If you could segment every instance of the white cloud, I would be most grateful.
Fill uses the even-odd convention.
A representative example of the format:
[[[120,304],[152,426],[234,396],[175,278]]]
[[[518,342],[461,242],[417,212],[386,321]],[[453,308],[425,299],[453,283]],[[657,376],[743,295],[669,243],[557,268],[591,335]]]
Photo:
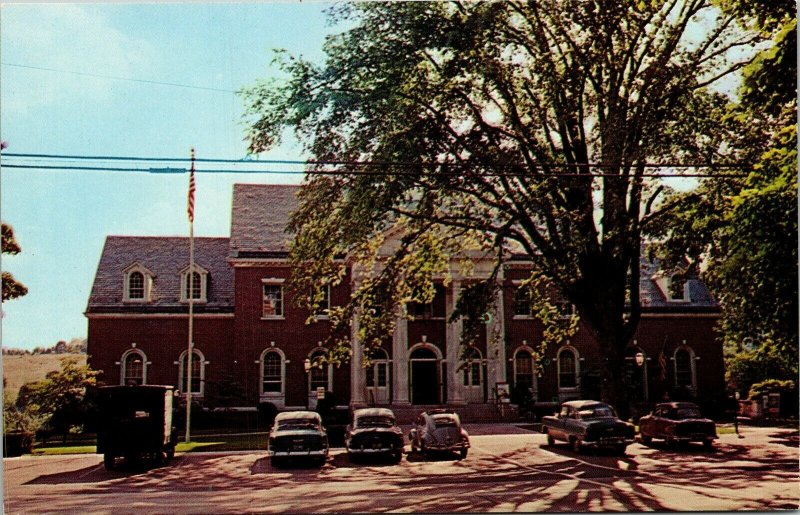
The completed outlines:
[[[41,4],[37,5],[3,5],[2,28],[3,63],[108,76],[137,78],[146,74],[155,54],[152,44],[125,34],[115,28],[96,6],[69,4]],[[110,99],[118,82],[99,77],[9,66],[2,66],[3,84],[2,98],[4,110],[24,114],[34,109],[61,103],[83,103],[104,104]]]

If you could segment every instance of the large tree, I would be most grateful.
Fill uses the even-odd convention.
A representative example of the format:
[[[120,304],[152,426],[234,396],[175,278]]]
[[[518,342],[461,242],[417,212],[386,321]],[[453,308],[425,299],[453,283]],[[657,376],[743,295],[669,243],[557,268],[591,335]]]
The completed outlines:
[[[658,249],[665,262],[685,270],[704,268],[703,276],[723,306],[720,332],[726,348],[729,381],[744,395],[752,384],[771,379],[797,379],[798,367],[797,129],[796,121],[797,25],[794,2],[785,0],[723,0],[722,7],[739,17],[743,23],[771,36],[770,43],[745,70],[738,102],[726,107],[723,125],[736,125],[735,137],[728,138],[730,152],[753,164],[747,176],[737,180],[710,178],[703,181],[696,190],[671,196],[666,202],[678,208],[651,225],[648,230],[660,240]],[[748,122],[744,125],[737,123],[742,119]]]
[[[2,271],[2,302],[26,295],[28,291],[27,287],[15,279],[11,273],[7,271]],[[18,254],[22,250],[16,240],[12,226],[2,222],[2,253],[12,255]]]
[[[659,189],[649,177],[647,162],[706,160],[721,146],[713,126],[698,116],[716,109],[721,98],[703,89],[746,64],[729,58],[762,37],[736,26],[733,14],[722,13],[707,0],[631,1],[541,0],[496,2],[368,2],[343,5],[332,14],[351,28],[325,42],[327,60],[321,67],[294,57],[279,59],[289,79],[263,82],[248,90],[251,150],[258,153],[278,143],[285,128],[292,127],[316,159],[341,165],[320,164],[306,180],[292,224],[296,239],[291,253],[300,271],[297,283],[302,289],[343,278],[343,255],[370,263],[389,226],[401,244],[363,281],[350,306],[332,316],[344,328],[355,306],[362,340],[373,346],[391,327],[394,308],[404,302],[429,300],[431,276],[447,272],[449,256],[468,245],[491,253],[499,266],[512,250],[526,254],[537,273],[567,297],[595,337],[606,360],[601,373],[604,398],[622,403],[624,350],[638,325],[641,226]],[[494,277],[468,289],[462,308],[484,304],[493,296]],[[344,340],[337,355],[347,355]]]

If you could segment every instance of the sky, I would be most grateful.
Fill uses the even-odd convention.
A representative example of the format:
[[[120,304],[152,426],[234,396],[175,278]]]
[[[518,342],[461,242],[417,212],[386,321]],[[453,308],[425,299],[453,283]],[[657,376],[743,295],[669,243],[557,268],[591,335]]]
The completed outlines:
[[[330,4],[306,1],[247,4],[220,3],[128,4],[2,4],[0,16],[0,138],[8,144],[7,153],[125,156],[188,157],[193,146],[199,158],[244,158],[246,153],[243,99],[233,92],[278,73],[270,64],[273,49],[281,48],[314,61],[321,61],[324,36],[334,31],[323,10]],[[106,235],[188,235],[186,204],[188,176],[184,174],[55,171],[5,168],[0,169],[0,218],[13,226],[22,254],[2,257],[2,266],[30,289],[28,295],[2,304],[2,346],[31,349],[87,335],[87,322],[84,313]],[[299,175],[198,174],[194,233],[199,236],[229,236],[232,183],[240,182],[299,183]],[[303,159],[299,145],[291,139],[262,158]],[[133,79],[149,82],[103,78],[96,75]],[[194,88],[170,86],[152,82],[186,85]]]

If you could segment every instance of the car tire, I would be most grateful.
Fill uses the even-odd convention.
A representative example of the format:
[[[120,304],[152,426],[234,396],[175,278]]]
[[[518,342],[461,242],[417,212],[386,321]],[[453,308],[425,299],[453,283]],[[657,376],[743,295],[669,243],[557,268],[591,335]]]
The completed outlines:
[[[271,457],[270,460],[271,466],[274,468],[284,468],[285,464],[285,462],[283,459],[275,457]]]
[[[105,469],[109,471],[110,471],[114,470],[115,466],[115,458],[113,454],[107,452],[105,453],[104,454],[104,461],[103,459]]]
[[[714,448],[714,444],[713,440],[704,440],[703,443],[703,448],[708,451],[712,451]]]
[[[577,454],[581,454],[583,449],[582,446],[582,442],[577,438],[571,438],[570,441],[571,447],[573,451]]]
[[[621,445],[617,445],[614,449],[616,455],[621,456],[625,456],[626,454],[626,449],[627,445],[623,444],[619,444]]]
[[[642,444],[647,445],[649,446],[652,442],[652,437],[648,435],[646,435],[642,433],[641,436],[641,440]]]
[[[401,462],[403,453],[401,452],[403,451],[396,451],[392,456],[392,463],[397,464]]]
[[[466,448],[462,448],[460,451],[460,460],[463,460],[467,458],[468,453],[468,449]]]
[[[547,445],[551,447],[555,446],[555,440],[549,430],[547,430]]]

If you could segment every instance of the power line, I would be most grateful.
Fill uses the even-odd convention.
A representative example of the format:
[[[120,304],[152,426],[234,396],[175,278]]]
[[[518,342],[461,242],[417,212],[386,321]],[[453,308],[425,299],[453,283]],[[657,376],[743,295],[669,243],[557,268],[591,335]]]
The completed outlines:
[[[231,93],[236,93],[236,91],[224,89],[176,83],[160,81],[123,77],[76,71],[34,66],[3,62],[1,66],[6,66],[20,68],[37,70],[70,74],[98,78],[127,81],[147,84],[151,84],[200,90],[220,92]]]

